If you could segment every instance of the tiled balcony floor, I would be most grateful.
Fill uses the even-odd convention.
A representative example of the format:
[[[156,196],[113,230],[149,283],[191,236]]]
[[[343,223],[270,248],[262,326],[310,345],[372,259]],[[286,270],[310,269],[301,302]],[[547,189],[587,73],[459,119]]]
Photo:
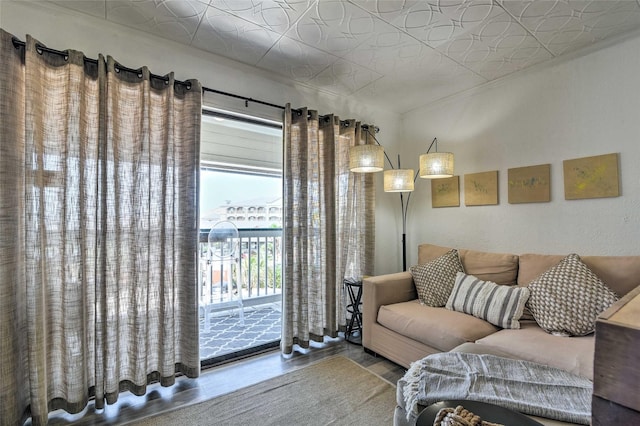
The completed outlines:
[[[239,313],[239,308],[210,314],[210,327],[206,330],[203,316],[200,317],[200,359],[204,360],[219,357],[250,348],[279,340],[281,335],[281,315],[279,303],[274,303],[244,308],[244,326],[242,325]]]

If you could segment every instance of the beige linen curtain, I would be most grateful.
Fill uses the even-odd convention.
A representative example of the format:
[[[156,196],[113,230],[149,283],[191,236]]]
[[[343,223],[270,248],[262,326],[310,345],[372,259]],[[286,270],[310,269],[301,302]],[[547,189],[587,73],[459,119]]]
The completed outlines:
[[[283,301],[283,326],[281,349],[284,354],[292,353],[295,345],[301,348],[308,348],[311,341],[322,342],[325,336],[337,337],[339,331],[344,331],[346,323],[345,298],[343,282],[344,278],[371,274],[373,270],[375,215],[375,195],[373,177],[369,174],[357,174],[349,172],[349,147],[367,142],[358,122],[351,120],[343,121],[332,115],[319,117],[317,111],[302,109],[294,112],[287,104],[284,115],[284,200],[285,218],[284,225],[285,253]]]
[[[24,47],[15,43],[11,35],[0,30],[0,344],[0,425],[20,424],[31,416],[35,425],[46,424],[48,411],[61,408],[73,413],[81,411],[92,396],[98,409],[116,400],[120,391],[128,390],[141,395],[152,380],[170,386],[178,372],[194,378],[199,375],[197,288],[197,213],[201,88],[198,82],[176,83],[171,73],[165,79],[152,76],[145,67],[135,74],[121,68],[113,59],[86,60],[81,52],[69,50],[65,56],[47,52],[37,41],[28,36]]]

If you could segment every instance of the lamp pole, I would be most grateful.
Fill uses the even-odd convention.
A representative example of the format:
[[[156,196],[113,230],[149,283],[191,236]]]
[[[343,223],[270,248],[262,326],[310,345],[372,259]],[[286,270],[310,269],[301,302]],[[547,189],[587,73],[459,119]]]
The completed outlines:
[[[412,192],[408,192],[405,203],[404,193],[400,192],[401,211],[402,219],[402,270],[405,271],[407,270],[406,263],[406,227],[408,207]],[[400,157],[398,154],[398,169],[402,168],[401,167],[400,162]],[[416,173],[413,179],[414,184],[417,178],[418,173]],[[394,167],[389,160],[392,168]]]
[[[410,199],[412,192],[409,192],[406,199],[406,203],[405,205],[403,194],[404,193],[400,192],[400,196],[402,217],[402,223],[403,227],[402,232],[402,247],[403,271],[407,271],[406,264],[406,225],[408,208]],[[437,138],[434,138],[428,148],[427,155],[431,150],[435,142],[437,145]],[[415,174],[413,179],[414,184],[420,172],[419,167],[418,170]],[[398,168],[400,168],[400,158],[398,154]],[[389,160],[392,168],[394,167]]]
[[[413,188],[406,191],[401,190],[399,191],[390,191],[393,192],[400,192],[402,223],[402,265],[403,271],[407,270],[406,263],[406,227],[408,208]],[[362,126],[363,130],[373,138],[377,145],[382,146],[375,136],[374,134],[378,129],[373,128],[374,132],[371,132],[369,126]],[[436,151],[437,149],[437,138],[434,138],[429,146],[426,154],[429,154],[434,144],[436,144]],[[384,155],[391,168],[395,170],[395,168],[388,156],[384,151]],[[414,184],[420,172],[419,167],[413,178]],[[400,170],[400,157],[398,154],[398,170]],[[405,203],[405,198],[403,192],[408,192]]]
[[[406,224],[407,212],[410,199],[412,193],[409,193],[406,200],[406,205],[404,201],[403,193],[400,193],[400,197],[402,212],[402,261],[403,271],[407,271],[406,264]]]

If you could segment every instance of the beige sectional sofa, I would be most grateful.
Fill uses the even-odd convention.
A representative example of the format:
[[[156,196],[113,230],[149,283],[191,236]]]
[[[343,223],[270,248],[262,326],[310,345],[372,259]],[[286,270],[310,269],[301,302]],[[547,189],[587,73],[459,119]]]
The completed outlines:
[[[474,316],[440,307],[429,307],[420,304],[410,271],[392,274],[365,278],[363,282],[363,344],[364,348],[408,368],[411,363],[433,353],[455,351],[492,354],[531,361],[562,369],[593,380],[594,334],[581,337],[562,337],[550,334],[537,325],[532,316],[523,316],[520,329],[502,329]],[[482,280],[495,282],[499,284],[524,286],[562,260],[564,255],[492,253],[458,248],[458,253],[465,272]],[[640,256],[584,256],[580,259],[612,290],[621,297],[640,284]],[[424,264],[447,253],[451,248],[425,244],[419,246],[418,263]]]

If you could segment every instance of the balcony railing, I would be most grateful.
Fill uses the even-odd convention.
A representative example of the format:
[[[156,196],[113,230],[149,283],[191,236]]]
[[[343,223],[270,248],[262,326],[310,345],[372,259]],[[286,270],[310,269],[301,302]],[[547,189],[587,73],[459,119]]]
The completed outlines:
[[[212,310],[222,310],[237,306],[252,306],[280,301],[282,288],[282,228],[264,228],[256,229],[239,229],[239,251],[233,259],[217,259],[209,253],[208,238],[209,229],[201,229],[199,241],[200,269],[200,306],[205,308],[205,312]]]

